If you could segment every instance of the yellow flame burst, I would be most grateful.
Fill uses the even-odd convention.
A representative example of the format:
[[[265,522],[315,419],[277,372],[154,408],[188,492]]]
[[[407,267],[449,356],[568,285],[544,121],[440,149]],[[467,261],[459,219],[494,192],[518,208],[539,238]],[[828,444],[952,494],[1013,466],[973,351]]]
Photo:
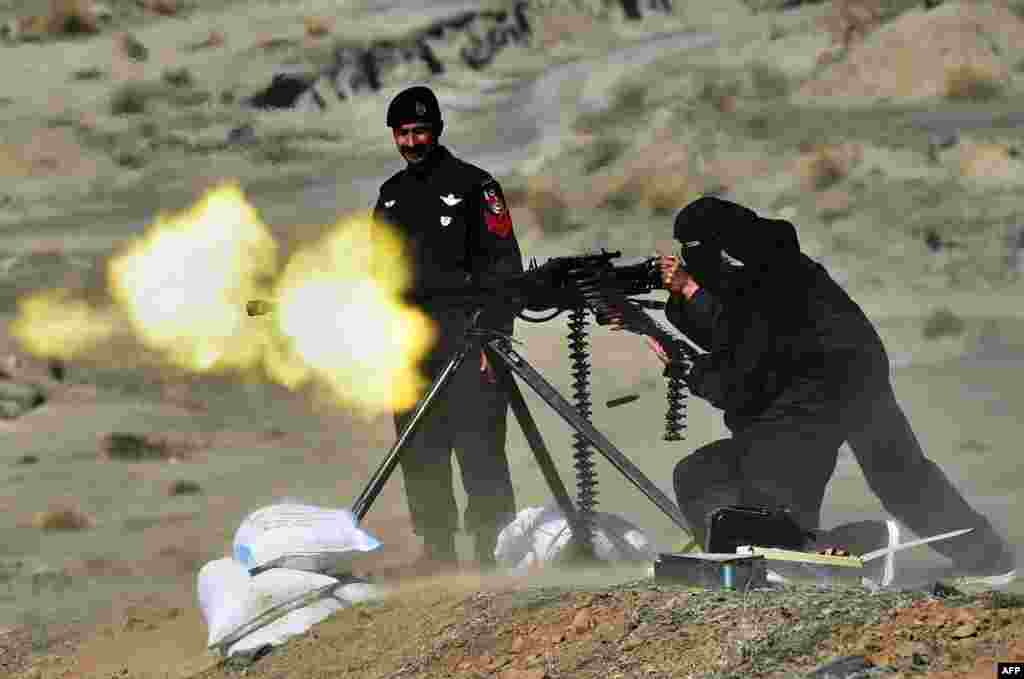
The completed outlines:
[[[159,217],[149,233],[111,260],[108,270],[108,286],[114,301],[127,314],[135,334],[145,345],[164,354],[173,365],[196,372],[235,368],[250,368],[258,364],[266,341],[265,332],[251,326],[243,308],[247,300],[266,293],[259,281],[270,280],[276,272],[277,245],[254,209],[246,201],[238,184],[226,184],[205,195],[194,207],[174,217]]]
[[[106,282],[114,306],[100,310],[64,291],[44,291],[22,300],[11,330],[28,350],[38,355],[70,359],[91,354],[96,347],[127,328],[137,340],[176,367],[195,373],[258,370],[292,390],[313,382],[326,387],[337,403],[369,416],[414,406],[428,382],[418,371],[420,360],[436,340],[436,328],[425,315],[400,300],[411,279],[404,243],[386,224],[372,224],[368,214],[341,220],[322,240],[295,253],[278,276],[278,245],[236,183],[228,183],[211,190],[191,208],[179,214],[159,217],[145,235],[121,250],[109,263]],[[248,318],[245,305],[250,299],[271,299],[277,311],[266,319]]]
[[[64,289],[56,289],[38,292],[18,300],[18,314],[9,327],[12,336],[19,340],[27,351],[38,356],[58,358],[70,358],[87,353],[101,343],[109,339],[116,333],[117,317],[109,310],[99,309],[82,300],[74,299],[71,291]]]
[[[436,340],[436,327],[422,312],[400,301],[410,279],[403,243],[390,229],[363,216],[343,220],[321,241],[296,253],[290,260],[274,292],[276,321],[287,350],[268,353],[267,372],[289,388],[316,377],[328,386],[341,404],[362,405],[361,409],[405,409],[413,407],[428,383],[418,370],[418,362]],[[376,261],[385,266],[371,267],[371,248],[376,249]],[[369,234],[373,228],[373,246]]]

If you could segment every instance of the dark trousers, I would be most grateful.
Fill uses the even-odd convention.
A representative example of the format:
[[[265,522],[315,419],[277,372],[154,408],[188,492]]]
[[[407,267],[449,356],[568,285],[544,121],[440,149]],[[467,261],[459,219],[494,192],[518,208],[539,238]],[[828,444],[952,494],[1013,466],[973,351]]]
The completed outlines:
[[[1010,550],[986,518],[974,510],[935,463],[926,457],[888,381],[851,400],[829,404],[814,403],[803,412],[792,408],[788,417],[751,423],[733,432],[733,438],[716,441],[695,451],[675,467],[674,487],[682,511],[703,545],[705,515],[716,507],[729,504],[747,504],[790,508],[797,520],[807,529],[818,529],[826,485],[834,471],[840,445],[847,441],[870,487],[889,513],[921,537],[973,526],[972,534],[932,544],[935,550],[966,570],[1005,560]]]
[[[465,530],[492,543],[498,532],[515,517],[514,494],[506,452],[507,396],[497,385],[490,384],[479,371],[479,354],[475,353],[467,358],[410,441],[400,460],[414,532],[431,544],[459,531],[459,516],[453,489],[452,450],[457,455],[463,484],[468,500],[464,515]],[[412,410],[395,414],[396,429],[400,432],[411,417]],[[429,372],[436,376],[445,363],[433,360]]]

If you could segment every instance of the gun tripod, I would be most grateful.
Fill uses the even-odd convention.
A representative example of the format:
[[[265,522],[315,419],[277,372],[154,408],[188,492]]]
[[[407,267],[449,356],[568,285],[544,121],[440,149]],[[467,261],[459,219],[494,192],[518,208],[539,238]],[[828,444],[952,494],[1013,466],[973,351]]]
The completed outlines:
[[[522,356],[514,350],[509,338],[477,328],[480,311],[476,311],[465,333],[465,340],[438,375],[417,405],[410,419],[354,504],[352,510],[357,522],[362,520],[392,474],[408,444],[430,412],[435,401],[449,387],[454,376],[467,357],[483,349],[494,366],[503,365],[507,370],[496,370],[500,385],[508,395],[509,405],[519,424],[558,506],[566,517],[572,530],[575,556],[593,560],[592,530],[585,507],[578,511],[558,473],[539,430],[513,377],[513,373],[524,382],[582,438],[599,452],[675,524],[689,534],[690,530],[679,508],[578,410],[567,400]]]

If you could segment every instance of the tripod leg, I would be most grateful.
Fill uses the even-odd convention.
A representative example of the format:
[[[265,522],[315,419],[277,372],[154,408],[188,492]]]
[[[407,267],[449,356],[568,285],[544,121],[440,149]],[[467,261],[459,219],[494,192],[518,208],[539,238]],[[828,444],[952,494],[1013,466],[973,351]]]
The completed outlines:
[[[437,397],[449,385],[458,369],[466,359],[470,351],[479,347],[479,342],[468,341],[465,345],[456,352],[434,381],[427,393],[419,402],[411,418],[391,449],[379,466],[359,497],[353,505],[352,511],[357,522],[361,521],[393,472],[398,463],[403,450],[426,416]]]
[[[498,371],[500,383],[507,394],[510,406],[555,500],[571,527],[574,540],[582,534],[578,530],[576,511],[571,498],[561,478],[534,419],[531,414],[519,388],[510,372]],[[488,346],[488,355],[494,356]],[[578,542],[576,547],[583,547]]]
[[[553,409],[571,426],[590,441],[600,453],[630,481],[670,519],[685,532],[689,534],[688,524],[678,508],[658,487],[599,431],[592,425],[541,375],[521,356],[512,348],[508,340],[502,339],[490,340],[487,346],[504,361],[506,365],[522,379]]]

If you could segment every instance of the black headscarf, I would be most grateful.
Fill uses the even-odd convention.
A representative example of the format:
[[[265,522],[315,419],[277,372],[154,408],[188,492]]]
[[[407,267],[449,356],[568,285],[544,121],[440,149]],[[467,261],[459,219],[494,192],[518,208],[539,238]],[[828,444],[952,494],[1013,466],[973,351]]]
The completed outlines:
[[[706,196],[693,201],[679,212],[674,221],[674,236],[681,244],[686,269],[700,285],[714,292],[722,286],[723,280],[734,267],[722,260],[722,251],[742,264],[747,277],[771,272],[776,275],[788,275],[800,258],[799,243],[795,227],[787,221],[763,218],[744,206],[712,196]]]

